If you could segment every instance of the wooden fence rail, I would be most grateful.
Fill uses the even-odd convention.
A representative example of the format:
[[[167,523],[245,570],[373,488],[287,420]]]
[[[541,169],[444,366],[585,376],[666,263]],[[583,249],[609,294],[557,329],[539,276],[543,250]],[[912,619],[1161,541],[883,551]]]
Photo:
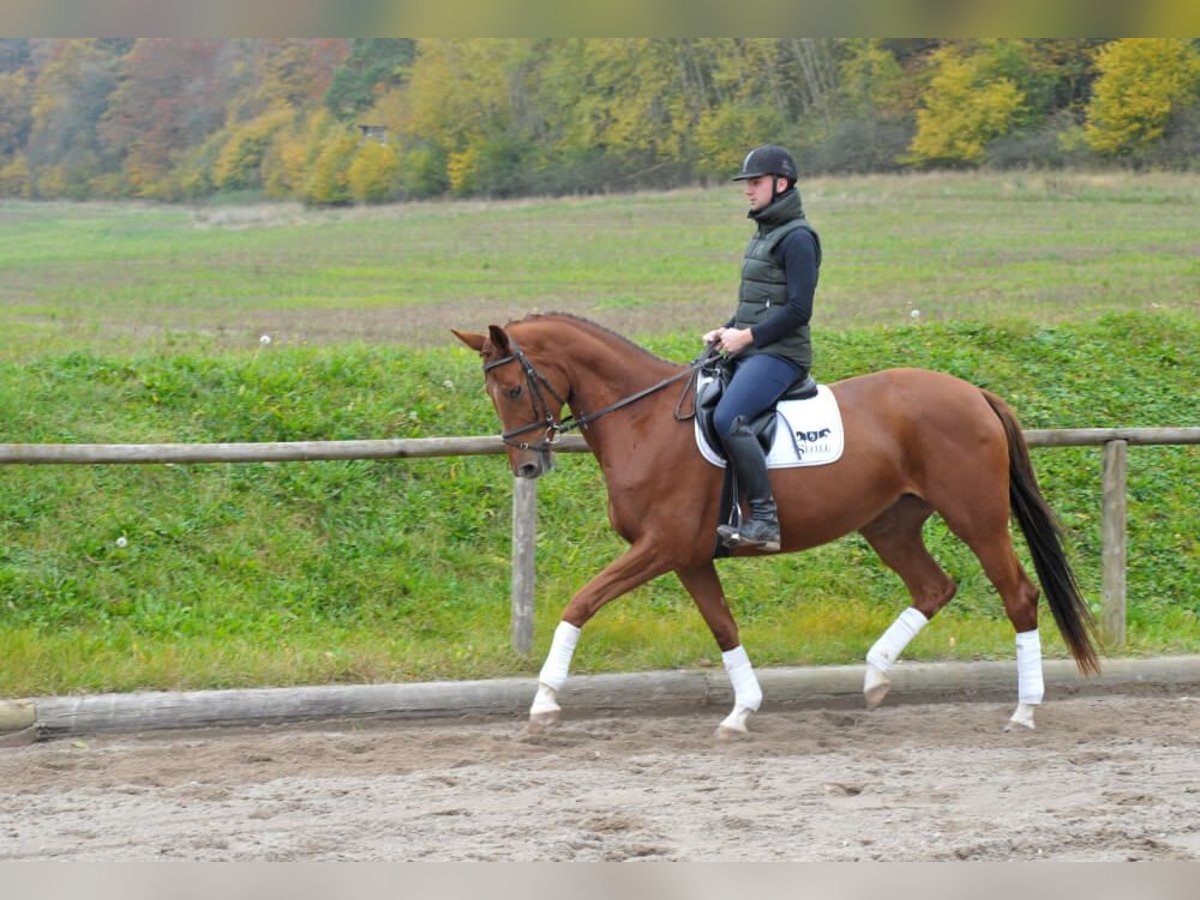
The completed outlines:
[[[420,458],[502,454],[506,448],[497,436],[377,440],[199,444],[0,444],[0,464],[155,464],[228,463]],[[1127,446],[1200,444],[1200,427],[1176,428],[1106,428],[1025,430],[1030,447],[1103,446],[1102,492],[1102,628],[1111,646],[1121,647],[1125,641],[1126,617],[1126,494]],[[512,612],[511,640],[513,648],[524,653],[532,649],[535,572],[536,510],[536,480],[514,479],[511,594]],[[587,452],[583,438],[574,435],[563,438],[557,446],[558,452]]]

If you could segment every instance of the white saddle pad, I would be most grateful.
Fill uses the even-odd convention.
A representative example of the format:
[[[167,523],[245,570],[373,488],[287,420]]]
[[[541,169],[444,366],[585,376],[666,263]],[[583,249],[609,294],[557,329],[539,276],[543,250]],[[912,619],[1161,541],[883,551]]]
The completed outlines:
[[[844,447],[844,431],[839,407],[833,392],[825,385],[819,385],[817,396],[804,400],[788,400],[778,404],[776,414],[783,417],[777,424],[772,446],[767,456],[768,468],[825,465],[836,461],[841,457]],[[725,467],[725,459],[709,446],[697,421],[694,430],[698,448],[706,461],[721,468]]]

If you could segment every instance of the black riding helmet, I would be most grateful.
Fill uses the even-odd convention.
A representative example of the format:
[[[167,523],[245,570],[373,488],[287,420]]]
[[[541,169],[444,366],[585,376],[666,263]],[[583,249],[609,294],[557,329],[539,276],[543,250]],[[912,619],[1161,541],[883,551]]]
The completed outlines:
[[[794,184],[798,178],[796,163],[790,153],[781,146],[769,144],[751,150],[743,160],[740,172],[731,180],[736,181],[746,180],[767,175],[782,177]]]

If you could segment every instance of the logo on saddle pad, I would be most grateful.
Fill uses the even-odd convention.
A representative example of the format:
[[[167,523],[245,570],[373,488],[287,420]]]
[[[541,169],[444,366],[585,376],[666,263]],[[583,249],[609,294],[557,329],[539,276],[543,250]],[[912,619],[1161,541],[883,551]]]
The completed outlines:
[[[780,419],[776,424],[774,436],[767,458],[768,467],[775,468],[825,465],[836,461],[841,457],[844,447],[844,432],[838,402],[829,387],[821,384],[815,397],[803,400],[786,400],[777,405],[775,413]],[[698,421],[694,429],[698,448],[707,462],[722,468],[726,465],[723,455],[710,446]]]
[[[815,442],[821,439],[829,436],[832,432],[831,428],[826,427],[817,431],[795,432],[797,440],[809,442]]]

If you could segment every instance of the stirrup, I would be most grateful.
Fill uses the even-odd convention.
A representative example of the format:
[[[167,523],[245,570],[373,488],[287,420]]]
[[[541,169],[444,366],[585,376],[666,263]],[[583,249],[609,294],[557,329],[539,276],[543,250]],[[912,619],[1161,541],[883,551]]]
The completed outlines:
[[[780,550],[780,532],[777,524],[755,519],[749,519],[738,525],[720,525],[717,530],[719,538],[724,545],[731,548],[741,546],[760,549],[766,552],[776,552]]]

